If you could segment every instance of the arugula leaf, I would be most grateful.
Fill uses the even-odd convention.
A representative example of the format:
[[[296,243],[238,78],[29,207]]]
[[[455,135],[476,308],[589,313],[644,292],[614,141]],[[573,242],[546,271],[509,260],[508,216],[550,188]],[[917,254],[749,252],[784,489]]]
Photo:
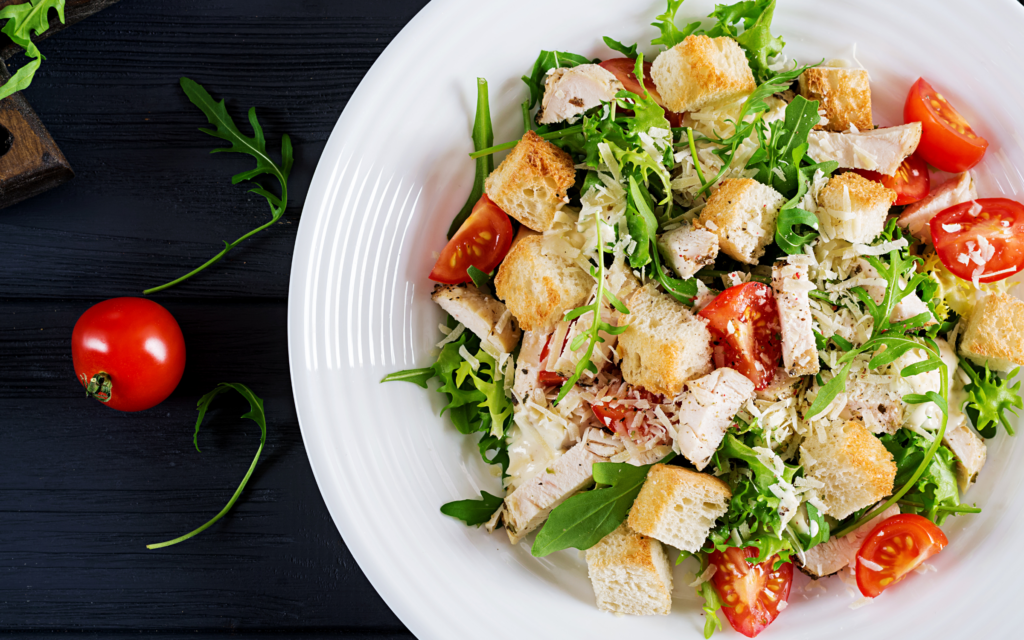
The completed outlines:
[[[540,101],[544,90],[545,77],[550,70],[555,68],[574,67],[583,64],[590,64],[600,61],[596,59],[592,60],[580,55],[568,52],[542,50],[536,60],[529,76],[522,76],[522,80],[528,86],[530,93],[529,108],[533,109]]]
[[[0,100],[26,88],[30,85],[44,58],[31,37],[40,35],[49,29],[49,15],[52,9],[56,11],[61,24],[65,24],[65,0],[28,0],[24,3],[7,5],[0,12],[0,20],[5,19],[7,21],[1,31],[16,45],[22,48],[31,60],[10,77],[0,88]]]
[[[431,367],[424,368],[403,370],[386,375],[380,382],[401,381],[411,382],[425,389],[428,388],[427,381],[436,376],[435,368]]]
[[[486,79],[477,77],[477,104],[472,136],[474,151],[478,152],[493,145],[493,132],[489,106],[488,85]],[[488,154],[476,158],[474,183],[467,201],[451,223],[447,236],[450,240],[469,216],[473,208],[483,195],[484,191],[484,182],[487,177],[494,169],[493,156]]]
[[[440,509],[441,513],[461,520],[469,526],[478,526],[487,522],[502,505],[503,499],[481,490],[481,499],[469,499],[450,502],[442,505]]]
[[[803,247],[813,241],[818,235],[818,219],[816,215],[799,208],[780,209],[775,236],[777,245],[787,254],[792,255],[803,253]],[[799,226],[809,227],[812,231],[802,234],[798,234],[795,229]]]
[[[666,292],[679,302],[692,307],[698,291],[696,278],[692,277],[686,280],[677,279],[666,274],[661,264],[659,255],[660,247],[657,247],[650,253],[654,263],[654,274],[655,278],[661,285]]]
[[[950,514],[959,510],[960,504],[958,484],[956,478],[956,459],[951,450],[941,444],[927,464],[924,472],[900,502],[903,506],[902,511],[919,514],[941,526]],[[894,434],[882,436],[880,440],[892,455],[897,466],[896,485],[906,484],[924,460],[930,443],[920,436],[902,428]]]
[[[991,371],[986,364],[983,372],[978,366],[961,356],[960,367],[970,376],[971,382],[964,387],[968,397],[965,402],[967,413],[976,429],[984,438],[993,438],[996,434],[998,424],[1002,424],[1010,436],[1014,435],[1014,431],[1006,415],[1018,416],[1017,410],[1024,408],[1024,402],[1020,395],[1020,381],[1011,387],[1010,382],[1020,371],[1019,367],[1011,372],[1004,378]]]
[[[627,58],[635,58],[637,55],[637,44],[634,44],[628,47],[622,43],[604,35],[603,39],[604,43],[612,50],[620,53]]]
[[[636,241],[636,247],[629,257],[630,265],[635,269],[642,267],[651,261],[651,250],[652,242],[656,242],[656,235],[658,227],[658,222],[649,205],[648,201],[634,177],[630,175],[628,179],[627,204],[626,215],[629,234]]]
[[[194,436],[194,444],[198,452],[198,436],[201,424],[208,409],[213,400],[222,393],[229,390],[235,390],[249,402],[250,410],[241,416],[244,419],[250,419],[257,423],[261,430],[260,444],[252,463],[235,492],[223,509],[210,520],[198,528],[180,537],[164,542],[146,545],[148,549],[162,548],[182,542],[197,535],[211,526],[225,515],[236,503],[250,478],[256,466],[265,444],[266,438],[266,420],[263,405],[263,400],[258,397],[246,386],[240,383],[221,383],[210,392],[199,399],[197,406],[199,414],[196,422]]]
[[[261,195],[267,200],[271,210],[271,220],[230,243],[225,242],[225,248],[203,264],[185,275],[165,284],[145,290],[145,295],[166,289],[189,278],[222,259],[229,251],[251,236],[277,223],[286,210],[288,198],[288,180],[293,162],[293,153],[290,137],[286,134],[281,137],[281,165],[276,164],[268,154],[264,134],[256,116],[255,107],[249,108],[248,117],[255,136],[251,137],[243,135],[228,113],[224,100],[216,102],[202,85],[184,77],[179,80],[183,90],[191,102],[201,110],[215,129],[199,129],[204,133],[230,143],[229,147],[214,148],[210,153],[231,152],[248,154],[256,160],[257,166],[253,169],[232,176],[232,184],[253,180],[261,175],[270,175],[278,180],[282,193],[279,197],[259,185],[249,192]]]
[[[486,273],[471,264],[467,269],[468,274],[477,288],[485,292],[489,292],[490,275]]]
[[[657,16],[655,21],[652,25],[660,30],[661,36],[651,41],[651,45],[663,45],[670,49],[681,42],[688,36],[699,31],[701,23],[697,21],[689,24],[681,30],[676,27],[676,13],[684,0],[667,0],[667,9],[665,13]]]
[[[625,463],[606,463],[593,464],[593,476],[596,483],[607,487],[579,493],[570,497],[552,511],[536,537],[531,553],[538,558],[566,548],[589,549],[614,530],[625,520],[653,464],[638,467]],[[666,463],[674,457],[675,453],[670,453],[659,462]]]

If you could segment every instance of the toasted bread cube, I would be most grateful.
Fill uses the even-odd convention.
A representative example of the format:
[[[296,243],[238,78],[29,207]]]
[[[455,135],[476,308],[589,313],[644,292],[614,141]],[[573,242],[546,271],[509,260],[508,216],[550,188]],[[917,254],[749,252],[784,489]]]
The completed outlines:
[[[674,448],[699,470],[707,466],[740,408],[755,395],[754,383],[734,369],[722,367],[701,378],[690,381],[679,403],[677,430],[674,439]]]
[[[813,330],[808,291],[817,288],[808,278],[808,266],[803,265],[779,263],[773,267],[773,278],[772,283],[780,317],[783,360],[787,373],[791,376],[798,376],[816,374],[819,370],[819,359]]]
[[[511,543],[516,544],[545,521],[552,510],[573,494],[593,484],[592,468],[595,462],[606,462],[607,458],[595,454],[584,442],[580,442],[561,455],[550,468],[543,470],[537,475],[525,481],[506,497],[504,502],[505,508],[504,521]]]
[[[1016,366],[1024,365],[1024,302],[1004,293],[991,293],[978,302],[971,313],[960,344],[960,353],[979,365],[987,365],[993,371],[1008,372]]]
[[[741,48],[733,39],[726,37],[711,38],[704,35],[690,35],[682,42],[658,55],[652,64],[651,75],[667,108],[675,112],[695,111],[705,107],[713,107],[731,102],[751,93],[756,87],[746,56]]]
[[[829,429],[824,442],[820,442],[817,434],[810,435],[800,447],[802,464],[807,477],[820,481],[825,486],[819,491],[822,501],[828,507],[824,512],[840,521],[859,509],[870,505],[891,494],[897,469],[892,456],[879,439],[872,435],[860,421],[849,420],[842,424],[833,425]]]
[[[852,243],[868,243],[874,240],[883,230],[890,206],[895,202],[896,193],[879,183],[865,178],[854,172],[846,172],[831,178],[818,194],[817,203],[819,207],[817,214],[823,229],[830,237],[837,237]]]
[[[693,315],[686,307],[666,294],[659,293],[651,283],[634,292],[625,303],[630,312],[619,320],[620,324],[628,323],[627,329],[619,336],[618,351],[621,358],[620,366],[623,377],[628,383],[673,398],[681,392],[686,381],[709,373],[712,368],[711,336],[706,327],[706,320]]]
[[[672,575],[668,557],[660,542],[631,531],[625,523],[586,551],[588,572],[594,588],[598,609],[617,614],[644,615],[667,615],[671,609],[672,597]]]
[[[529,130],[504,160],[485,180],[485,192],[503,211],[531,229],[542,232],[551,228],[557,211],[567,202],[566,192],[575,182],[575,167],[571,155]]]
[[[929,223],[936,214],[952,206],[977,199],[978,195],[974,180],[969,170],[952,178],[936,188],[932,188],[929,194],[923,199],[907,206],[900,215],[898,224],[905,229],[912,235],[929,245],[933,243]]]
[[[586,64],[573,67],[554,68],[547,76],[541,107],[536,116],[537,123],[543,125],[567,121],[571,122],[587,111],[605,102],[611,102],[619,91],[623,90],[623,85],[611,72],[596,64]]]
[[[694,226],[711,232],[718,236],[718,243],[721,250],[731,257],[741,262],[755,265],[764,252],[765,247],[774,241],[778,213],[784,201],[783,196],[773,188],[762,184],[752,179],[727,179],[722,181],[716,191],[711,195]]]
[[[807,156],[818,162],[837,161],[840,168],[855,169],[866,169],[893,176],[899,168],[904,159],[915,151],[920,141],[922,128],[920,122],[912,122],[907,124],[854,133],[837,133],[825,131],[811,131],[808,136],[808,145]]]
[[[560,255],[544,252],[543,235],[528,234],[520,237],[502,262],[494,281],[496,293],[505,303],[522,328],[527,331],[548,330],[563,318],[565,312],[584,304],[590,296],[595,284],[594,278],[573,262]]]
[[[806,99],[819,102],[819,110],[824,110],[828,122],[826,126],[816,125],[815,129],[824,129],[835,132],[842,132],[854,128],[861,131],[873,129],[870,86],[868,72],[861,69],[817,67],[805,70],[799,77],[799,92]]]
[[[455,285],[436,285],[431,298],[455,319],[480,338],[486,352],[493,354],[511,353],[520,340],[521,332],[514,318],[502,303],[472,284],[463,283]]]
[[[728,486],[721,480],[709,474],[694,472],[681,467],[658,464],[652,467],[642,488],[631,509],[628,520],[630,528],[639,533],[649,536],[683,551],[696,552],[702,547],[715,521],[727,511],[732,494]]]
[[[848,566],[855,567],[856,555],[868,535],[875,527],[886,519],[900,513],[898,505],[893,505],[852,532],[841,538],[833,536],[823,543],[817,545],[798,557],[802,559],[801,568],[810,575],[818,577],[825,577],[833,574]]]
[[[718,237],[714,234],[701,229],[694,229],[687,225],[663,234],[658,240],[658,247],[665,259],[681,279],[689,279],[704,266],[713,265],[718,254]]]

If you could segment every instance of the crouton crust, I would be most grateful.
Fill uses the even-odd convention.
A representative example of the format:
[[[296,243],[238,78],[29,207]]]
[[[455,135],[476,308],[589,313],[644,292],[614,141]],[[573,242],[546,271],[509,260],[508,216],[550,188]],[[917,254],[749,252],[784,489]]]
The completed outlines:
[[[825,68],[818,67],[805,70],[799,77],[799,86],[801,95],[809,100],[817,100],[829,123],[824,126],[818,124],[815,128],[838,132],[847,131],[853,126],[862,131],[873,128],[870,87],[867,71],[859,69]]]
[[[631,384],[642,387],[652,392],[672,397],[679,395],[686,381],[708,374],[712,369],[711,336],[706,327],[707,321],[694,315],[683,305],[665,294],[658,292],[651,283],[637,290],[624,302],[631,313],[619,318],[619,325],[628,324],[627,328],[618,338],[618,348],[621,359],[620,366],[624,379]]]
[[[589,576],[594,588],[598,609],[618,614],[649,615],[666,615],[670,612],[672,601],[672,575],[667,556],[660,542],[632,531],[625,523],[585,552]]]
[[[590,296],[595,283],[593,278],[577,265],[559,255],[543,253],[543,235],[529,234],[519,236],[499,268],[494,281],[496,293],[504,302],[521,328],[527,331],[546,330],[562,319],[564,313],[585,303]]]
[[[524,225],[536,231],[545,231],[551,228],[556,212],[566,203],[566,192],[575,183],[575,167],[571,155],[529,130],[504,160],[485,180],[485,192],[501,209]]]
[[[849,420],[839,427],[834,426],[829,430],[825,442],[819,442],[816,436],[808,437],[801,446],[801,461],[804,465],[807,476],[822,481],[825,485],[820,494],[828,509],[825,513],[841,520],[859,509],[874,503],[892,493],[897,468],[892,455],[878,439],[858,420]]]
[[[717,235],[721,250],[736,260],[754,265],[764,253],[765,247],[774,241],[778,212],[785,199],[777,191],[752,179],[723,179],[707,202],[693,228],[707,230]],[[756,227],[760,228],[760,235],[755,237],[751,232],[751,220],[758,218]]]
[[[820,205],[833,209],[842,209],[844,186],[849,190],[850,201],[854,211],[884,206],[887,210],[895,201],[897,196],[895,191],[884,186],[879,182],[867,179],[853,171],[848,171],[832,177],[819,194],[818,200]]]
[[[682,467],[657,464],[652,467],[644,484],[631,509],[628,519],[629,526],[636,532],[654,537],[665,543],[678,545],[678,541],[661,539],[658,532],[681,534],[686,533],[690,537],[703,539],[707,534],[696,516],[705,515],[712,527],[715,519],[725,513],[732,495],[728,485],[721,480],[709,474],[692,471]],[[671,521],[674,514],[678,520],[680,514],[692,516],[687,524],[690,532],[675,532],[680,523]],[[693,503],[684,503],[688,497]],[[713,498],[718,504],[709,502]]]
[[[990,293],[977,304],[971,314],[960,345],[961,352],[971,360],[981,365],[987,363],[992,370],[1007,371],[1014,365],[1024,365],[1024,302],[1005,293]]]
[[[703,107],[728,103],[752,92],[756,85],[744,52],[733,39],[726,37],[711,38],[704,35],[689,35],[684,41],[661,53],[654,61],[651,72],[660,94],[671,111],[680,112],[697,110]]]

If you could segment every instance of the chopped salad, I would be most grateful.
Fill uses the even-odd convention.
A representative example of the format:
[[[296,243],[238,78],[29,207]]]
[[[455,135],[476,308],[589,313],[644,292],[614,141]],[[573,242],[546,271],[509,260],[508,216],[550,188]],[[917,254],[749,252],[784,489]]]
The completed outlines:
[[[986,460],[986,443],[1024,405],[1013,377],[1024,362],[1024,303],[1008,294],[1010,277],[1024,268],[1024,205],[1008,199],[979,197],[973,173],[990,144],[923,78],[909,87],[902,122],[881,126],[873,119],[869,71],[841,59],[800,64],[784,55],[784,39],[771,31],[775,0],[753,0],[717,6],[709,18],[679,25],[680,0],[669,0],[649,51],[603,37],[616,57],[602,60],[562,51],[542,51],[524,79],[530,95],[522,105],[523,137],[494,145],[486,80],[480,79],[473,137],[477,174],[469,200],[453,221],[432,273],[435,300],[447,313],[433,366],[387,375],[426,387],[435,378],[455,429],[478,440],[482,460],[500,470],[502,492],[445,504],[441,512],[492,532],[503,527],[513,545],[527,539],[535,557],[571,548],[584,551],[598,609],[620,614],[668,614],[672,604],[672,565],[692,556],[700,563],[692,585],[704,599],[705,637],[721,627],[720,614],[743,635],[757,636],[786,608],[795,568],[817,579],[840,573],[869,601],[910,574],[949,542],[940,528],[948,518],[981,511],[964,498]]]

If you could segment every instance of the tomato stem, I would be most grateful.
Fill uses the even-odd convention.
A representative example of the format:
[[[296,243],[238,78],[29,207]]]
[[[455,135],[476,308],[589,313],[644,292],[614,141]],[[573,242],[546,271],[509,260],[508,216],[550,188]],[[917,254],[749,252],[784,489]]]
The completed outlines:
[[[110,375],[101,371],[93,376],[86,385],[86,390],[87,396],[90,396],[104,403],[108,402],[112,396],[112,379]]]

